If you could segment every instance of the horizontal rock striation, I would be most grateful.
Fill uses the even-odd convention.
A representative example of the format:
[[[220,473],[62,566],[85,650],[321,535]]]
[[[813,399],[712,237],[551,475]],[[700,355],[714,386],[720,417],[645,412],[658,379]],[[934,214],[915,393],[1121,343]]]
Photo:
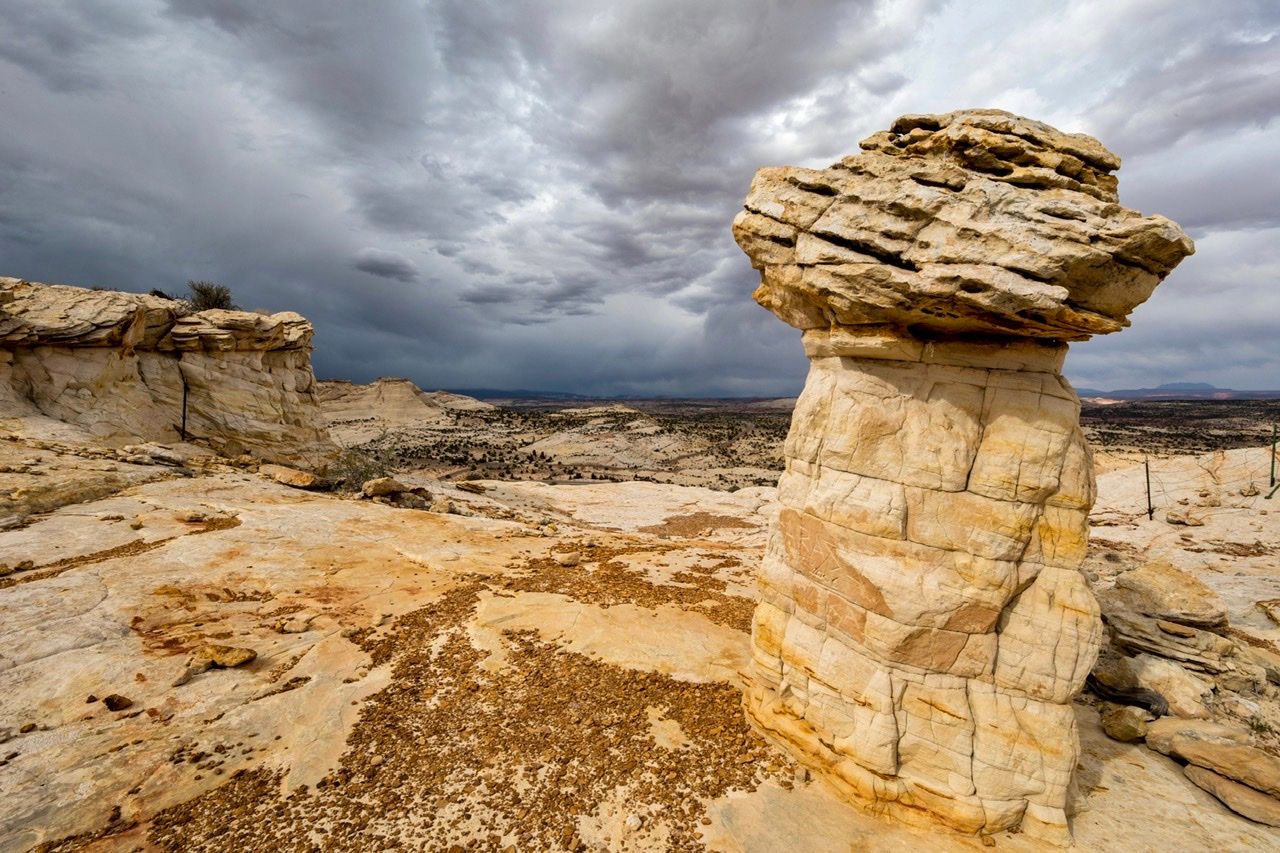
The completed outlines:
[[[1078,751],[1071,701],[1096,660],[1102,634],[1099,607],[1080,573],[1095,485],[1075,393],[1060,374],[1067,342],[1116,329],[1193,246],[1169,219],[1141,216],[1115,202],[1117,158],[1091,138],[997,111],[979,110],[936,116],[907,116],[861,143],[864,151],[826,169],[762,168],[734,225],[734,235],[761,275],[756,301],[802,331],[811,368],[785,445],[787,467],[778,487],[781,509],[763,561],[753,629],[754,679],[745,704],[756,724],[856,797],[912,822],[941,822],[963,832],[987,834],[1016,827],[1048,841],[1068,841],[1065,805]]]
[[[154,296],[41,284],[0,276],[0,416],[43,415],[82,427],[101,440],[119,443],[141,440],[180,441],[185,388],[187,433],[233,455],[249,450],[264,458],[317,464],[333,449],[320,420],[310,359],[313,330],[307,319],[291,311],[268,315],[222,309],[190,313],[181,302]]]
[[[886,325],[923,333],[974,333],[1071,341],[1127,327],[1127,316],[1194,247],[1188,237],[1168,218],[1143,216],[1116,203],[1116,157],[1089,136],[1062,133],[1044,124],[993,110],[975,110],[935,116],[906,116],[863,142],[864,154],[847,157],[824,171],[789,167],[760,169],[734,226],[735,237],[763,274],[755,299],[797,329]]]

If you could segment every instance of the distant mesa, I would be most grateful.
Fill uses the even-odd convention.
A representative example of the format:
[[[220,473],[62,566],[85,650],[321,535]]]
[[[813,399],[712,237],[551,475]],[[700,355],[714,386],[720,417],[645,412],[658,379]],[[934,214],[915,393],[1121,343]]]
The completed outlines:
[[[1259,400],[1280,399],[1280,390],[1239,390],[1219,388],[1211,384],[1199,382],[1175,382],[1160,385],[1152,388],[1123,389],[1106,391],[1089,388],[1078,388],[1077,392],[1080,397],[1088,401],[1167,400]]]

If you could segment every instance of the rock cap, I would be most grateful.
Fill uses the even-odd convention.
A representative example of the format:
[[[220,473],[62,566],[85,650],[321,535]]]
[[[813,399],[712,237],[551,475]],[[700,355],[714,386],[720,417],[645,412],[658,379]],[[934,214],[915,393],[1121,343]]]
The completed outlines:
[[[966,110],[939,115],[907,115],[862,142],[862,154],[848,156],[823,171],[790,166],[759,169],[733,229],[736,240],[763,275],[755,300],[790,324],[806,330],[838,327],[878,327],[925,339],[950,335],[1071,341],[1127,327],[1129,315],[1195,246],[1175,223],[1161,216],[1144,216],[1116,202],[1118,157],[1089,135],[1062,132],[1046,124],[998,110]]]

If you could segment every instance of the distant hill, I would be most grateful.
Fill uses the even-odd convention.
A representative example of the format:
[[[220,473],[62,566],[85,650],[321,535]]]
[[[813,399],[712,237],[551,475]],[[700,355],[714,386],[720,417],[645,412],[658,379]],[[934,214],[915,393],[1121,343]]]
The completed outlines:
[[[1077,394],[1082,398],[1098,398],[1112,400],[1210,400],[1280,399],[1280,390],[1236,390],[1219,388],[1207,383],[1195,382],[1175,382],[1160,385],[1154,388],[1124,389],[1106,391],[1088,388],[1077,388]]]
[[[507,399],[536,400],[593,400],[605,398],[563,392],[520,389],[459,388],[455,389],[445,389],[450,393],[482,400]]]

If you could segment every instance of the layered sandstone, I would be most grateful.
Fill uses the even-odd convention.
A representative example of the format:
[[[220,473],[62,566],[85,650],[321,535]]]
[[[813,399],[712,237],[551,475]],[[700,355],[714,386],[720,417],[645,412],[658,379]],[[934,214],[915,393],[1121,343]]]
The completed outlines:
[[[230,453],[250,451],[264,458],[317,463],[333,448],[321,422],[310,358],[313,329],[303,316],[290,312],[268,315],[228,310],[188,311],[182,302],[154,296],[42,284],[0,276],[0,417],[21,417],[39,414],[80,427],[99,440],[120,445],[139,440],[180,441],[185,397],[186,434]]]
[[[1102,631],[1098,605],[1080,573],[1095,485],[1075,394],[1060,373],[1068,341],[1115,331],[1193,246],[1173,222],[1127,210],[1116,201],[1116,157],[1094,139],[998,111],[978,110],[935,116],[907,116],[861,143],[864,151],[823,170],[772,167],[758,172],[733,232],[763,278],[754,298],[801,331],[812,368],[793,417],[778,499],[782,505],[763,563],[753,630],[754,680],[747,697],[747,712],[760,727],[854,795],[908,820],[939,821],[963,832],[987,834],[1017,827],[1046,840],[1067,840],[1066,798],[1079,751],[1071,702],[1097,657]]]

